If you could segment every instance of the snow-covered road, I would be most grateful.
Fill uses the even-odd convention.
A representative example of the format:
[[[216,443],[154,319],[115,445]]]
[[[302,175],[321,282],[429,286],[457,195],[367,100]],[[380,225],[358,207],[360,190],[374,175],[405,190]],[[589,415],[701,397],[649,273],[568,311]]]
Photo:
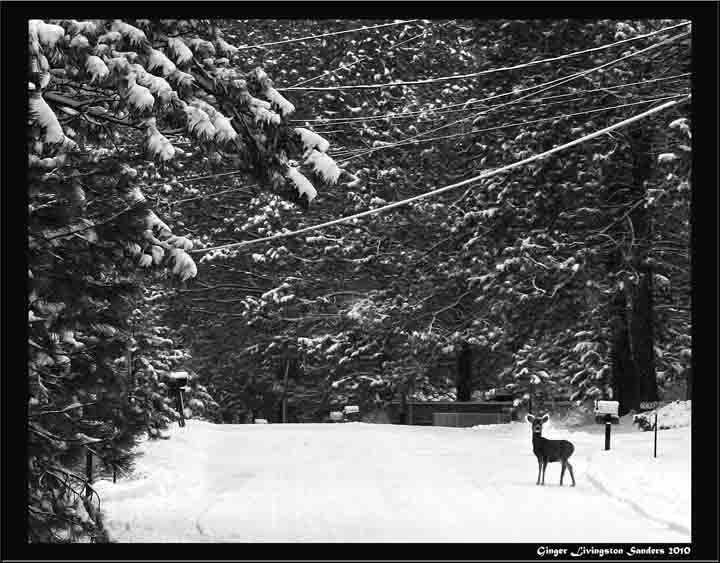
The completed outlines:
[[[617,433],[612,452],[603,452],[603,435],[591,432],[571,432],[546,425],[545,437],[570,439],[577,445],[572,461],[578,486],[559,486],[559,464],[549,464],[544,488],[535,485],[537,466],[533,455],[529,425],[518,423],[464,429],[431,427],[361,424],[216,425],[191,420],[184,429],[174,428],[170,440],[146,442],[133,479],[97,483],[111,538],[121,542],[321,541],[481,542],[689,542],[689,458],[689,428],[668,430],[666,460],[672,459],[676,472],[669,498],[645,505],[615,487],[622,479],[624,460],[652,458],[641,451],[649,442],[647,433]],[[628,467],[628,490],[642,476]],[[654,471],[663,472],[662,459],[655,461]],[[602,467],[610,467],[611,476],[602,473]]]

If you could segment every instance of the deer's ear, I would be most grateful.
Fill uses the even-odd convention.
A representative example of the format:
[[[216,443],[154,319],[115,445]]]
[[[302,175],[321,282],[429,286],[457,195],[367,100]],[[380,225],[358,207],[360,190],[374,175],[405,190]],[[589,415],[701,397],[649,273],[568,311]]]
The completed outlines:
[[[546,413],[541,419],[543,423],[547,422],[549,419],[549,414]]]
[[[535,418],[533,415],[529,414],[527,415],[526,416],[526,420],[528,423],[532,423],[535,419]]]

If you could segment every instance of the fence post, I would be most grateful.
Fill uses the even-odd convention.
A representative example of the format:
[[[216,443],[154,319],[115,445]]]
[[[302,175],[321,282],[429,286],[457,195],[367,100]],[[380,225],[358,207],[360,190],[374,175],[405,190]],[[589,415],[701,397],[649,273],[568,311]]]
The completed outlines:
[[[657,409],[656,407],[655,414],[654,435],[654,458],[658,457],[657,456],[657,443],[658,421],[658,416]]]

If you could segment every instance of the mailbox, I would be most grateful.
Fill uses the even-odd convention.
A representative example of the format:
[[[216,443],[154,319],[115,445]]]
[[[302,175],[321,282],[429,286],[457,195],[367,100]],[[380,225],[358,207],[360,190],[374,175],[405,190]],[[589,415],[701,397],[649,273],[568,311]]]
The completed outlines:
[[[188,372],[182,371],[172,372],[169,374],[170,386],[171,392],[175,395],[176,409],[180,415],[179,426],[184,427],[185,425],[185,418],[183,397],[182,390],[190,390],[187,386],[190,377]]]
[[[619,406],[619,401],[611,401],[599,400],[595,402],[595,414],[608,414],[618,416]]]
[[[188,384],[189,376],[188,372],[182,371],[177,372],[171,372],[169,375],[170,384],[172,388],[178,388],[186,386]]]
[[[594,413],[596,422],[600,423],[609,421],[616,424],[619,423],[619,401],[596,400],[595,403],[595,409]]]
[[[353,405],[349,405],[344,407],[343,412],[349,421],[359,421],[360,415],[360,411],[359,406]]]

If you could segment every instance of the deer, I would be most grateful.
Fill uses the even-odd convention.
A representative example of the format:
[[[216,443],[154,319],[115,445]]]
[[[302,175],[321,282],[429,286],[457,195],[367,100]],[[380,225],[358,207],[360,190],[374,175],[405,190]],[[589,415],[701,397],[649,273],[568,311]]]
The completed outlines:
[[[576,486],[572,467],[568,460],[574,451],[574,445],[570,442],[566,440],[551,440],[542,437],[542,425],[550,419],[548,413],[541,417],[536,417],[531,414],[527,414],[526,419],[532,425],[532,437],[533,451],[538,461],[538,476],[536,485],[545,485],[545,472],[548,462],[555,462],[560,461],[562,465],[560,480],[560,484],[562,487],[565,472],[568,468],[572,481],[572,486]]]

